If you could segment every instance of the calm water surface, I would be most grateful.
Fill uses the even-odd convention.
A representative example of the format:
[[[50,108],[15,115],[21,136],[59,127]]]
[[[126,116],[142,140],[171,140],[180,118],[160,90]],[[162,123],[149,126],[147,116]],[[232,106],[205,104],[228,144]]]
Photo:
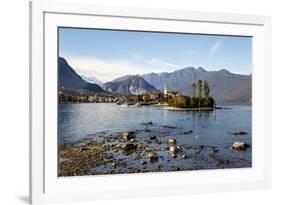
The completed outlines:
[[[134,106],[124,107],[115,104],[99,103],[95,104],[59,104],[59,144],[72,143],[79,142],[90,138],[100,134],[108,134],[118,132],[132,131],[146,127],[143,123],[150,121],[153,122],[152,128],[162,130],[164,125],[174,126],[179,129],[169,129],[169,134],[173,134],[180,140],[191,143],[219,145],[223,144],[228,145],[239,138],[230,133],[237,131],[243,131],[249,133],[248,136],[251,136],[251,106],[227,106],[231,109],[224,109],[213,111],[193,112],[170,111],[159,108],[146,106],[138,107]],[[193,133],[187,137],[181,133],[188,130],[193,130]],[[251,143],[251,137],[243,136],[245,142]]]
[[[160,165],[169,171],[172,167],[180,167],[184,169],[205,169],[222,168],[251,167],[252,160],[252,149],[251,147],[243,151],[235,151],[230,148],[233,142],[237,141],[241,141],[245,142],[251,146],[252,133],[251,130],[251,106],[228,106],[227,109],[219,109],[215,111],[205,111],[197,112],[170,111],[160,108],[147,106],[137,107],[136,106],[124,107],[114,104],[99,103],[95,104],[59,104],[59,123],[58,127],[59,133],[59,144],[62,145],[72,143],[85,142],[97,139],[100,137],[115,136],[127,131],[135,131],[137,134],[137,139],[145,141],[151,136],[156,136],[163,144],[155,146],[167,147],[166,140],[170,138],[175,138],[178,145],[184,147],[184,153],[192,157],[186,161],[179,158],[172,160],[167,151],[159,152],[158,153],[162,160],[153,164],[146,165],[146,169],[152,169]],[[120,170],[113,170],[120,173],[126,173],[128,167],[133,167],[142,168],[138,160],[134,160],[133,155],[128,158],[123,154],[116,156],[127,160],[127,167],[121,167]],[[111,164],[93,168],[93,172],[113,171]],[[248,134],[239,136],[231,134],[238,131],[248,132]],[[212,153],[212,146],[219,150],[214,156]],[[143,125],[148,122],[152,122],[152,125]],[[176,127],[172,128],[163,127],[166,125]],[[190,134],[185,134],[190,130],[194,131]],[[149,128],[149,133],[144,130]],[[197,148],[204,146],[204,149]],[[153,142],[150,146],[154,146]]]

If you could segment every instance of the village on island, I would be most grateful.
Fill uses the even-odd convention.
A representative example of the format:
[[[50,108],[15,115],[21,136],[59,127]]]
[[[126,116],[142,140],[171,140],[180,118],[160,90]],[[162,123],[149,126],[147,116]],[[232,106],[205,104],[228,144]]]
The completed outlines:
[[[60,103],[115,103],[124,107],[131,106],[147,106],[145,105],[161,106],[168,110],[207,110],[215,108],[215,101],[210,95],[210,88],[207,80],[198,80],[197,83],[193,83],[191,86],[191,96],[184,96],[181,92],[177,91],[169,90],[166,84],[164,85],[163,92],[158,91],[142,92],[136,95],[129,95],[129,96],[110,93],[94,93],[82,91],[77,91],[65,90],[61,88],[58,94]]]

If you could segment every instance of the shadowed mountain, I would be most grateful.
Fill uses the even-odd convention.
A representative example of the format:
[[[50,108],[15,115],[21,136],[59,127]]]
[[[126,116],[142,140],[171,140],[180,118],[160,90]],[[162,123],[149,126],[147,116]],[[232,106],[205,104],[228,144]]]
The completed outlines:
[[[153,86],[144,80],[141,76],[137,75],[130,75],[123,78],[119,78],[111,82],[108,82],[104,84],[103,88],[107,91],[120,94],[129,95],[131,94],[136,95],[151,91],[157,91],[157,89]]]
[[[59,88],[69,89],[74,90],[82,90],[96,92],[105,92],[100,86],[94,83],[91,83],[87,82],[80,77],[67,62],[64,58],[59,57],[58,60],[59,80]]]
[[[192,67],[189,67],[169,73],[166,72],[162,73],[152,73],[141,75],[145,80],[159,90],[163,90],[165,83],[169,90],[173,90],[178,91],[186,95],[191,95],[191,84],[196,83],[199,79],[208,81],[210,88],[210,95],[215,99],[217,103],[222,104],[228,103],[247,104],[251,103],[251,76],[247,75],[233,74],[226,70],[212,71],[206,71],[203,67],[196,68]]]

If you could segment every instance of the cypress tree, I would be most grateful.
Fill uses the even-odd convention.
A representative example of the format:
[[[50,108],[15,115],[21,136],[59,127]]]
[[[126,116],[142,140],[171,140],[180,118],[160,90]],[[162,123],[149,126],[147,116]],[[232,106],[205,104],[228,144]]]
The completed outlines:
[[[196,97],[196,84],[194,83],[192,83],[192,97]]]
[[[198,80],[197,85],[197,91],[198,89],[197,93],[199,98],[203,97],[202,96],[202,80]]]
[[[204,80],[203,85],[204,95],[205,97],[209,97],[210,87],[209,89],[208,81],[206,80]]]

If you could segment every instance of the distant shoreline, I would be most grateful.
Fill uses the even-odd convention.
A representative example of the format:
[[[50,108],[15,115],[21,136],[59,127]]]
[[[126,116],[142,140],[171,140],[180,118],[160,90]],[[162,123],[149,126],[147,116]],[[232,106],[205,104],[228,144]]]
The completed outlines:
[[[67,104],[114,104],[119,105],[113,102],[60,102],[57,104],[62,104],[60,105]],[[252,106],[252,104],[243,103],[239,104],[234,104],[230,103],[228,104],[218,104],[220,105],[216,106],[216,109],[229,109],[224,107],[233,106]],[[167,110],[175,107],[168,107],[167,104],[161,104],[151,103],[151,104],[133,105],[127,105],[130,106],[146,106],[157,107],[161,107],[166,109],[167,107]],[[191,111],[194,110],[199,110],[199,108],[176,108],[177,109],[191,109]],[[215,108],[200,108],[202,110],[210,110]]]

